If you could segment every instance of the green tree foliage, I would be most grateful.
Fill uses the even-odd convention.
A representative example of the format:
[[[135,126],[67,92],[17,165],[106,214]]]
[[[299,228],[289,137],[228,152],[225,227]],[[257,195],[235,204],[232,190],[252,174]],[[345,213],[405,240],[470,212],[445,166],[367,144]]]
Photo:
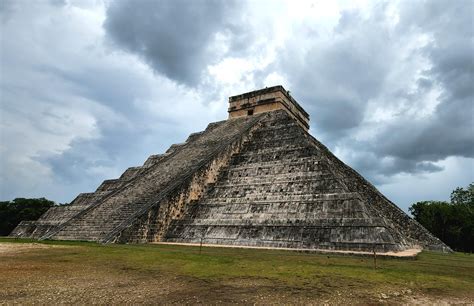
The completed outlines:
[[[36,220],[45,212],[51,207],[56,204],[52,201],[48,200],[44,198],[32,199],[21,198],[17,198],[12,201],[0,201],[0,236],[5,236],[9,235],[12,230],[23,220]]]
[[[474,183],[471,183],[466,189],[458,187],[451,194],[451,203],[455,204],[456,205],[467,205],[471,207],[471,208],[474,207]]]
[[[467,252],[474,252],[474,183],[471,183],[468,187],[464,188],[458,187],[451,194],[451,202],[425,201],[415,203],[408,209],[414,218],[432,233],[455,250]]]

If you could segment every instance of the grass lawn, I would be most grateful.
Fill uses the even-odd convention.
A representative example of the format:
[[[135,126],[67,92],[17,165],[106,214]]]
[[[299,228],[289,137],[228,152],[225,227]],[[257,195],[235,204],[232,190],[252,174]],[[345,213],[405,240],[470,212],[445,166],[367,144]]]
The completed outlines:
[[[0,302],[37,303],[179,303],[234,303],[265,304],[352,303],[369,304],[394,303],[474,302],[474,255],[461,253],[447,254],[423,252],[414,259],[377,258],[378,269],[373,269],[373,258],[338,255],[327,255],[274,250],[215,248],[203,247],[201,254],[198,247],[167,245],[104,245],[82,242],[35,241],[0,238]]]

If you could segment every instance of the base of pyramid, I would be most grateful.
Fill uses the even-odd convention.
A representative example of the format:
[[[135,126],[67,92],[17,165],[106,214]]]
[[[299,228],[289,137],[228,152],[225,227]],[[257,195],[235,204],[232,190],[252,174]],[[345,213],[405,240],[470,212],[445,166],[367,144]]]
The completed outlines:
[[[202,246],[204,247],[227,248],[253,249],[270,250],[277,250],[299,252],[321,254],[326,254],[356,256],[361,256],[370,257],[374,256],[374,252],[360,251],[335,250],[323,249],[290,248],[278,247],[253,246],[237,245],[214,244],[202,243],[188,243],[166,242],[155,242],[150,244],[163,245],[173,245],[198,247]],[[396,252],[392,251],[384,252],[375,252],[376,255],[390,258],[390,257],[397,258],[405,258],[407,259],[414,258],[422,251],[422,247],[418,247]]]

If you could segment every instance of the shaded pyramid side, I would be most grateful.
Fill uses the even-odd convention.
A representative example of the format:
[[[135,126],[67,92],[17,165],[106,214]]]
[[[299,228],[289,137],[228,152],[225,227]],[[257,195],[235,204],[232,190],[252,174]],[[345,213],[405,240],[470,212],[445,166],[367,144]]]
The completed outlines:
[[[378,191],[376,187],[366,180],[356,171],[345,164],[330,152],[326,147],[313,137],[308,134],[310,140],[323,154],[333,170],[334,174],[340,178],[340,182],[351,192],[357,192],[362,200],[370,206],[373,212],[377,214],[384,219],[386,223],[391,229],[392,234],[400,244],[405,246],[447,252],[452,252],[451,248],[439,239],[433,235],[419,223],[407,215],[404,211]]]
[[[173,220],[164,240],[169,242],[190,243],[200,243],[234,245],[315,249],[366,251],[376,249],[380,251],[399,251],[419,245],[426,247],[444,248],[444,244],[435,238],[380,194],[358,174],[340,161],[305,131],[283,111],[274,111],[265,119],[239,153],[233,155],[228,167],[222,170],[215,184],[199,201],[188,207],[182,218]]]

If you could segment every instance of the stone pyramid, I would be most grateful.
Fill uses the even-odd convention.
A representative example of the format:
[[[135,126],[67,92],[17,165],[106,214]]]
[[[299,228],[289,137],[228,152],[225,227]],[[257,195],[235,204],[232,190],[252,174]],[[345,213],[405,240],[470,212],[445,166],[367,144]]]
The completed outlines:
[[[190,135],[185,143],[172,145],[164,155],[151,155],[142,166],[127,169],[120,178],[104,181],[94,193],[81,194],[68,206],[52,208],[37,221],[24,221],[12,232],[12,236],[46,239],[98,241],[103,243],[152,242],[190,243],[286,248],[311,250],[396,252],[416,248],[449,251],[448,247],[400,209],[360,175],[333,155],[327,148],[308,133],[309,116],[282,86],[275,86],[229,98],[229,120],[209,124],[205,131]]]

